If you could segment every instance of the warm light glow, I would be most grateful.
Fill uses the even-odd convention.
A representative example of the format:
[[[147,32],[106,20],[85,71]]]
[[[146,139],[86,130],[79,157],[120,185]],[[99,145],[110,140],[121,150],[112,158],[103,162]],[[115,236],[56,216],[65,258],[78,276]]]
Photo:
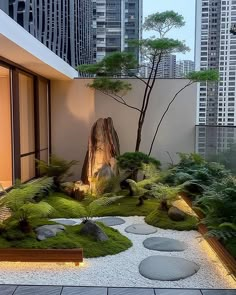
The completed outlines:
[[[183,200],[181,196],[179,196],[179,199],[173,202],[173,205],[179,209],[187,214],[194,216],[198,216],[196,214],[190,206]]]
[[[233,289],[235,289],[236,287],[236,277],[229,273],[229,272],[225,266],[212,248],[207,241],[202,235],[199,239],[199,245],[202,251],[205,252],[211,261],[212,265],[213,266],[216,273],[218,273],[219,277],[222,277],[222,275],[231,287]]]
[[[224,276],[227,281],[232,288],[236,288],[236,277],[232,274],[230,274],[228,270],[225,265],[224,265],[220,259],[217,254],[209,244],[205,238],[199,233],[200,234],[199,239],[199,244],[202,251],[208,255],[209,259],[214,267],[219,276]],[[197,215],[189,205],[180,197],[180,199],[174,202],[173,205],[177,207],[181,210],[191,215],[197,216]]]

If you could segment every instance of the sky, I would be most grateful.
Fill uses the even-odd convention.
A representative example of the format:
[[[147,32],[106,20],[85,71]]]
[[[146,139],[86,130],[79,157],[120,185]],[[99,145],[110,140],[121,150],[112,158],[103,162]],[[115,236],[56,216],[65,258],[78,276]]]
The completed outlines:
[[[177,12],[183,16],[186,23],[184,27],[177,30],[174,30],[169,33],[168,37],[181,40],[181,41],[185,41],[186,45],[192,50],[184,55],[182,54],[177,54],[177,59],[189,59],[194,60],[194,50],[195,28],[195,0],[143,0],[144,10],[144,18],[149,15],[156,12],[162,12],[168,10],[173,10]],[[144,38],[150,36],[154,35],[154,33],[144,32],[143,36]]]

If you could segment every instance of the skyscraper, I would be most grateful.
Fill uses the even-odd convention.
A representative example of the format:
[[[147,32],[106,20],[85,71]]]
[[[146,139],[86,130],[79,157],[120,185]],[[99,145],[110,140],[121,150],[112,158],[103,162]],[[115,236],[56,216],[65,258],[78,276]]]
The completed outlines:
[[[197,128],[196,151],[207,157],[209,154],[216,154],[230,147],[236,138],[236,128],[232,127],[236,125],[236,101],[235,97],[236,87],[236,35],[233,36],[231,28],[235,26],[236,22],[236,0],[196,0],[196,37],[195,54],[196,70],[216,69],[220,74],[219,82],[211,83],[199,83],[198,90],[198,101],[197,124],[202,125]]]
[[[139,58],[139,54],[138,50],[133,48],[128,44],[128,40],[136,39],[140,39],[142,34],[142,28],[141,30],[142,20],[143,0],[93,0],[93,17],[94,39],[94,60],[98,61],[108,54],[117,51],[127,51],[134,52],[138,59]]]
[[[200,83],[198,91],[198,124],[215,125],[232,126],[236,125],[236,103],[235,99],[236,83],[236,35],[231,34],[230,31],[231,27],[236,24],[236,0],[198,0],[196,3],[196,46],[195,50],[196,68],[197,70],[212,69],[218,70],[220,74],[220,79],[218,83]]]
[[[19,0],[5,0],[0,2],[0,8],[8,14],[17,22],[40,41],[59,56],[71,65],[76,66],[83,63],[91,63],[93,59],[92,21],[92,0]]]
[[[176,55],[171,54],[167,54],[162,57],[158,68],[158,72],[157,77],[160,78],[175,78],[176,76]]]
[[[176,67],[176,77],[179,78],[183,78],[188,74],[191,72],[193,72],[195,69],[195,65],[194,61],[190,60],[179,60],[178,62],[177,60]]]

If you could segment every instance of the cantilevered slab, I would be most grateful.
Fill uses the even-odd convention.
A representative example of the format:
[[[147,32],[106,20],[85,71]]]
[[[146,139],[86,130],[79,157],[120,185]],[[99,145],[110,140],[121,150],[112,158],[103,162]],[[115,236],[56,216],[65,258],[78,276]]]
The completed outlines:
[[[0,56],[25,68],[31,71],[49,79],[54,80],[69,80],[74,78],[78,76],[77,71],[59,57],[39,41],[35,37],[30,34],[22,27],[1,10],[0,11]]]

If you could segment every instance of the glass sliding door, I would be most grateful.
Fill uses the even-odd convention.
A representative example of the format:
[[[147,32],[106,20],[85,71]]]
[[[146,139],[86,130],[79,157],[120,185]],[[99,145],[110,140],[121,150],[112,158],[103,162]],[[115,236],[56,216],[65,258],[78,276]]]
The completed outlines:
[[[12,136],[11,113],[11,104],[10,81],[10,69],[0,66],[0,184],[5,188],[12,187],[13,177],[12,152]]]
[[[48,162],[49,158],[49,99],[48,90],[49,92],[48,86],[48,82],[47,80],[39,79],[38,82],[38,93],[39,123],[39,156],[40,160],[44,160],[44,161]]]
[[[34,87],[34,80],[32,76],[19,72],[19,102],[20,124],[20,146],[21,178],[21,182],[24,182],[33,178],[36,176],[35,169],[36,148],[35,147],[35,110]]]

